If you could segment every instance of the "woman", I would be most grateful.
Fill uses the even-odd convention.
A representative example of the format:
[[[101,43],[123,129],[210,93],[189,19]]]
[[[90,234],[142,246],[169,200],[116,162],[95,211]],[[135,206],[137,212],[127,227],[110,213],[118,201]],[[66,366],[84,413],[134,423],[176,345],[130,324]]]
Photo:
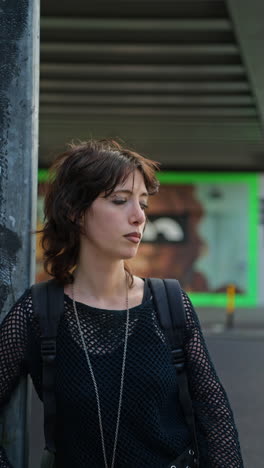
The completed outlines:
[[[56,430],[56,468],[123,468],[166,467],[187,448],[191,438],[178,399],[177,378],[146,280],[132,275],[125,261],[135,256],[144,230],[148,198],[159,190],[155,175],[156,163],[122,147],[116,141],[90,141],[74,146],[58,157],[52,168],[52,179],[45,201],[45,223],[43,231],[43,244],[46,270],[64,287],[64,313],[60,322],[57,339],[56,380],[57,421]],[[196,419],[201,468],[243,468],[237,433],[228,400],[209,357],[195,312],[186,293],[182,292],[187,318],[184,347],[190,390]],[[32,299],[30,289],[17,302],[1,325],[0,346],[0,397],[1,405],[7,401],[21,374],[30,373],[38,395],[42,395],[41,382],[40,334],[38,321],[32,307]],[[0,457],[0,468],[10,466],[2,449]]]

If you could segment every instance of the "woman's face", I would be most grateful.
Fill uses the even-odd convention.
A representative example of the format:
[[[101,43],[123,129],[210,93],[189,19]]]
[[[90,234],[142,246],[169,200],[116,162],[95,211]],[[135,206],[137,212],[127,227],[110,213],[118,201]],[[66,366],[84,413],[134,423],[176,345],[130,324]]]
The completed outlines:
[[[113,259],[127,259],[135,256],[142,236],[146,219],[145,214],[145,210],[147,206],[148,195],[142,174],[137,169],[134,173],[130,174],[124,183],[116,186],[112,194],[105,199],[102,193],[92,204],[85,214],[83,221],[83,228],[84,234],[81,235],[81,248],[83,246],[94,249],[98,254],[102,254]]]

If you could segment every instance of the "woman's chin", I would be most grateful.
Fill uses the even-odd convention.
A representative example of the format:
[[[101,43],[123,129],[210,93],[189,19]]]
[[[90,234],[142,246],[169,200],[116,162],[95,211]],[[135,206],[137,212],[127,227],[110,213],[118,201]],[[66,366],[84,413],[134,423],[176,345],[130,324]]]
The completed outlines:
[[[127,251],[123,251],[122,254],[122,258],[125,260],[131,259],[135,257],[137,253],[138,249],[138,247],[133,248],[127,249],[125,250]]]

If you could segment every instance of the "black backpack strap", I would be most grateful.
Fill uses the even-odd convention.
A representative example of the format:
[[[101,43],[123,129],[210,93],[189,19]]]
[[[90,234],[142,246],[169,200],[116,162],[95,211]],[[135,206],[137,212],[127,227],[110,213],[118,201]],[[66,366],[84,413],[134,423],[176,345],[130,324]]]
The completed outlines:
[[[148,281],[153,297],[154,302],[159,316],[160,322],[171,348],[172,357],[172,361],[177,371],[179,387],[179,399],[191,434],[196,457],[198,464],[199,455],[194,416],[191,398],[189,392],[188,383],[183,345],[184,341],[184,333],[186,326],[186,318],[181,289],[179,282],[174,279],[167,279],[149,278]]]
[[[55,442],[56,408],[55,392],[54,394],[55,376],[56,340],[59,321],[64,309],[64,292],[63,287],[59,286],[55,280],[51,280],[46,282],[35,284],[31,288],[33,307],[39,319],[41,334],[41,354],[43,367],[42,368],[42,385],[43,395],[44,417],[44,432],[46,449],[53,453],[56,453]]]

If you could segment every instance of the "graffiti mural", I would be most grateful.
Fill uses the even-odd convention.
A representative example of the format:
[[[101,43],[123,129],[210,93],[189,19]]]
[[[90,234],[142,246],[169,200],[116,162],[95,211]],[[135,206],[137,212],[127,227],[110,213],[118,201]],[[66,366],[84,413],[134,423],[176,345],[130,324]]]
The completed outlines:
[[[245,184],[238,185],[227,185],[219,184],[171,185],[161,186],[159,195],[150,201],[149,219],[138,258],[133,261],[134,269],[142,276],[178,277],[185,290],[199,292],[224,292],[230,283],[235,284],[238,292],[245,292],[247,287],[248,243],[248,212],[245,208],[248,202],[248,188]]]

